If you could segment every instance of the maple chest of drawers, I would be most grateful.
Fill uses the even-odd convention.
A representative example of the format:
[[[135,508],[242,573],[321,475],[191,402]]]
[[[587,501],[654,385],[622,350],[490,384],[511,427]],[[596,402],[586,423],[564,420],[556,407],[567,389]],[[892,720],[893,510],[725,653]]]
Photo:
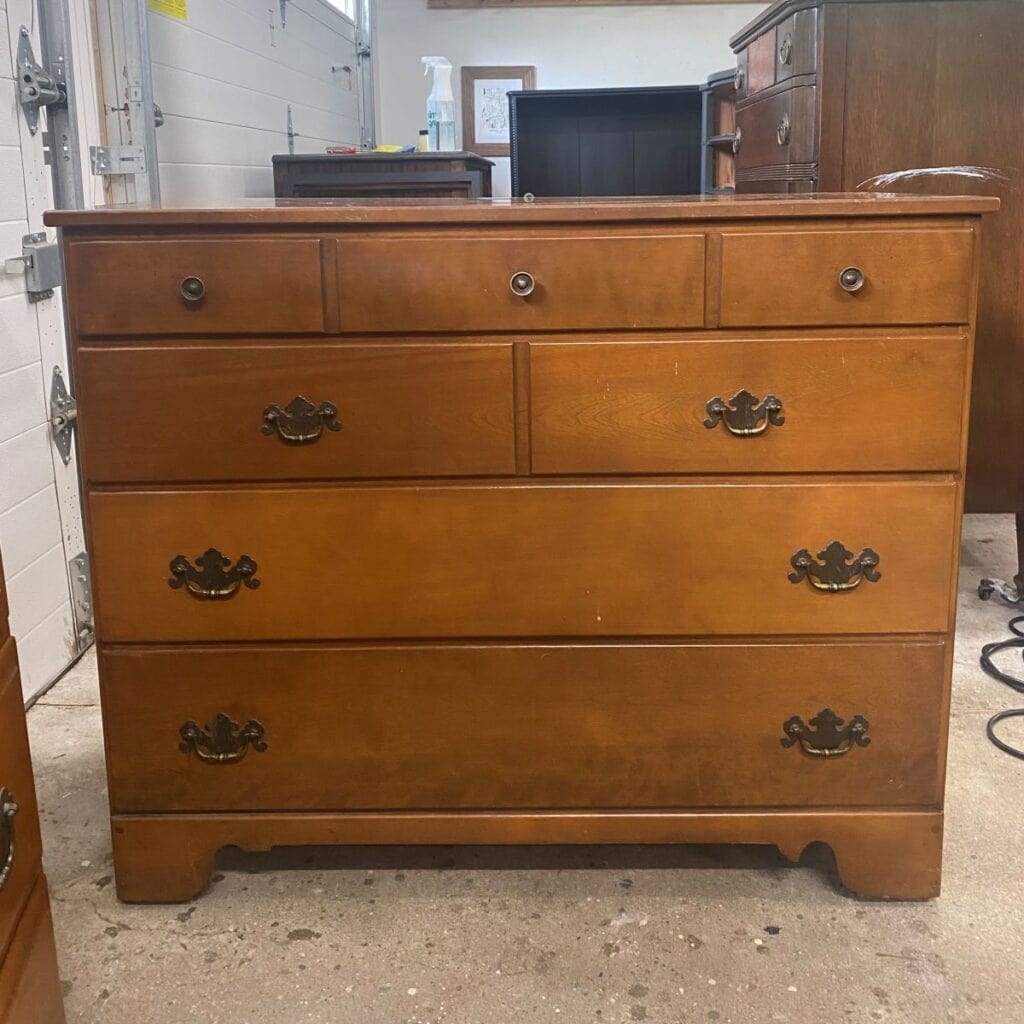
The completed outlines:
[[[866,896],[927,897],[939,891],[946,728],[980,216],[996,204],[982,199],[853,197],[776,200],[277,205],[201,210],[121,209],[50,214],[63,233],[93,565],[115,866],[123,900],[186,900],[206,885],[217,848],[330,843],[506,843],[737,842],[775,844],[794,859],[814,840],[832,844],[844,883]]]

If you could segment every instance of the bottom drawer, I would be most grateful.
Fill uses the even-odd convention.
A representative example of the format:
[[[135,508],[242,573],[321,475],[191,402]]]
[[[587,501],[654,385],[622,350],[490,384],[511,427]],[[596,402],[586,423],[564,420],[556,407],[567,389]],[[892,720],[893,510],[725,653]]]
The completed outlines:
[[[108,648],[100,660],[112,811],[628,808],[935,805],[941,801],[945,649],[944,643],[847,642],[832,644],[455,645],[378,647]],[[830,730],[825,708],[833,709],[847,724]],[[848,729],[862,715],[868,732]]]
[[[0,967],[0,1020],[5,1024],[64,1024],[65,1018],[46,879],[40,876],[33,889],[26,909],[20,920],[10,951]]]

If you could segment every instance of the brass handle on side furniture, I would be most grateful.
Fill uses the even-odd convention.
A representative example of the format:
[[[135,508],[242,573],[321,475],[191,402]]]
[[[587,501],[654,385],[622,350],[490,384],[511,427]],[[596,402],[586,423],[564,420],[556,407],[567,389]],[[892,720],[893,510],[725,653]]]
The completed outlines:
[[[320,438],[325,427],[332,432],[341,431],[341,424],[337,421],[338,409],[333,403],[325,401],[316,406],[301,395],[296,397],[283,408],[275,404],[271,404],[265,407],[262,414],[264,423],[260,430],[263,434],[269,436],[277,432],[281,439],[292,444],[310,443]]]
[[[776,133],[778,145],[784,146],[789,144],[791,135],[791,122],[788,114],[784,114],[782,119],[777,127]]]
[[[206,292],[206,287],[204,282],[199,277],[193,276],[188,276],[183,279],[180,285],[181,294],[185,301],[190,304],[197,304],[205,298]]]
[[[849,591],[858,587],[863,579],[875,584],[882,576],[877,569],[880,557],[872,548],[864,548],[856,558],[840,541],[834,541],[818,553],[817,562],[807,549],[800,549],[789,559],[793,570],[788,576],[791,583],[797,584],[806,579],[814,589],[832,593]]]
[[[861,268],[854,266],[849,266],[840,271],[839,278],[839,283],[842,289],[851,294],[859,292],[863,287],[866,281],[866,276]]]
[[[872,739],[867,735],[869,723],[862,715],[856,715],[847,723],[830,708],[825,708],[806,725],[799,716],[792,716],[783,723],[784,738],[779,741],[785,749],[799,744],[802,750],[811,756],[826,758],[843,756],[855,746],[868,747]]]
[[[738,66],[736,71],[734,81],[734,86],[737,91],[743,91],[745,84],[745,70],[742,66]]]
[[[522,297],[528,296],[534,291],[536,283],[533,275],[525,271],[517,271],[512,276],[509,283],[510,288],[515,295]]]
[[[0,788],[0,891],[6,884],[14,867],[15,849],[14,818],[20,808],[7,788]]]
[[[734,133],[734,137],[732,143],[732,152],[737,155],[740,150],[742,142],[742,132],[741,127],[737,126]]]
[[[781,42],[778,49],[779,60],[782,65],[790,65],[793,51],[793,39],[791,33],[786,33]]]
[[[180,739],[179,750],[185,754],[194,753],[199,760],[209,764],[235,764],[244,759],[250,747],[257,752],[266,752],[265,729],[259,721],[251,720],[242,728],[226,714],[221,711],[202,728],[193,720],[186,721],[179,730]]]
[[[786,421],[782,413],[782,401],[775,396],[770,394],[761,400],[743,388],[735,394],[728,402],[719,397],[712,398],[706,405],[707,418],[703,421],[706,428],[712,429],[721,421],[730,433],[736,436],[755,436],[764,432],[770,424],[781,427]]]
[[[233,596],[242,586],[254,590],[260,586],[261,581],[256,578],[257,563],[247,555],[242,555],[232,567],[230,560],[217,549],[212,547],[197,558],[194,565],[183,555],[176,556],[170,563],[171,576],[167,584],[173,589],[184,588],[195,597],[203,599],[224,599]]]

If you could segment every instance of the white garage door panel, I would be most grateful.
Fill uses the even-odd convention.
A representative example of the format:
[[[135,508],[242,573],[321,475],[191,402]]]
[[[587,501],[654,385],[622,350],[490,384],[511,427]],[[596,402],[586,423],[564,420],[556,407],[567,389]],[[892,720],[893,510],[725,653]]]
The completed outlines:
[[[268,195],[273,192],[272,171],[263,167],[218,165],[176,164],[161,164],[161,187],[163,196],[195,197],[201,195],[207,198],[229,200],[235,197]]]
[[[10,605],[10,623],[12,633],[20,640],[56,611],[69,602],[66,561],[58,530],[58,543],[19,572],[7,577],[7,587]]]
[[[59,510],[55,491],[52,486],[45,485],[33,495],[0,515],[0,548],[4,553],[4,570],[12,579],[48,552],[61,539],[61,528]]]
[[[24,221],[26,217],[26,209],[20,151],[17,147],[1,146],[0,151],[0,221]]]
[[[75,628],[70,602],[66,602],[41,621],[35,628],[17,638],[20,668],[24,695],[27,699],[45,689],[67,666],[78,655],[74,640]]]
[[[29,365],[38,361],[39,355],[35,313],[21,294],[0,298],[0,375]],[[0,252],[13,252],[17,249],[3,248],[4,234],[0,230]],[[15,225],[20,232],[24,233],[24,227]]]
[[[39,425],[45,419],[42,383],[37,355],[37,362],[0,375],[0,442],[6,441]]]
[[[53,471],[50,462],[50,442],[48,426],[42,425],[0,444],[0,509],[6,510],[27,499],[44,487],[53,483]]]

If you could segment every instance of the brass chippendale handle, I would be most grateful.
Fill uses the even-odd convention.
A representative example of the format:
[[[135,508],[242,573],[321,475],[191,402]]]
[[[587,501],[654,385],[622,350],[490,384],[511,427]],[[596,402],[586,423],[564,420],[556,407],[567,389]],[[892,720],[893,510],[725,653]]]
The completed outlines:
[[[186,302],[192,304],[196,304],[202,301],[206,294],[206,287],[204,282],[199,278],[195,276],[188,276],[183,279],[180,286],[181,293]]]
[[[534,291],[536,283],[533,275],[525,271],[516,271],[510,279],[510,288],[515,295],[522,297],[529,296]]]
[[[825,758],[843,756],[855,746],[867,747],[872,742],[868,735],[869,723],[862,715],[856,715],[847,723],[830,708],[825,708],[806,725],[799,716],[793,716],[783,723],[784,738],[779,742],[786,749],[799,744],[802,750],[812,756]]]
[[[791,135],[791,122],[788,114],[784,114],[782,119],[777,127],[777,141],[780,146],[784,146],[789,143]]]
[[[14,818],[20,808],[7,788],[0,788],[0,891],[6,884],[14,867],[15,849]]]
[[[261,581],[254,577],[258,567],[256,562],[247,555],[242,555],[232,567],[230,560],[217,549],[212,547],[197,558],[194,565],[183,555],[176,556],[170,563],[171,577],[167,584],[173,589],[186,588],[188,592],[201,599],[223,599],[233,596],[242,586],[254,590],[260,586]]]
[[[775,396],[770,394],[761,400],[743,388],[735,394],[728,402],[719,397],[713,398],[706,403],[707,418],[703,421],[706,428],[712,429],[721,421],[730,433],[737,436],[754,436],[763,433],[769,425],[781,426],[786,422],[782,412],[782,401]]]
[[[780,63],[785,66],[791,63],[793,51],[793,39],[791,34],[787,33],[783,38],[779,46],[778,53]]]
[[[258,752],[266,752],[265,729],[259,721],[251,720],[242,728],[225,713],[220,712],[202,728],[193,720],[186,721],[180,728],[181,742],[178,747],[183,754],[194,753],[201,761],[211,764],[234,764],[243,760],[250,748]]]
[[[863,287],[866,281],[866,277],[862,269],[853,265],[842,270],[839,275],[839,282],[842,289],[847,292],[853,294],[859,292]]]
[[[341,431],[341,424],[337,421],[338,409],[333,403],[325,401],[316,406],[301,395],[296,397],[283,408],[273,403],[265,407],[262,414],[264,423],[260,432],[268,436],[277,432],[281,439],[292,444],[301,444],[316,441],[322,434],[325,427],[332,432]]]
[[[794,571],[787,576],[791,583],[797,584],[806,579],[814,589],[829,592],[842,592],[855,589],[863,579],[875,584],[882,576],[878,570],[879,556],[872,548],[864,548],[856,558],[840,541],[834,541],[817,554],[817,562],[807,549],[798,550],[789,561]]]

